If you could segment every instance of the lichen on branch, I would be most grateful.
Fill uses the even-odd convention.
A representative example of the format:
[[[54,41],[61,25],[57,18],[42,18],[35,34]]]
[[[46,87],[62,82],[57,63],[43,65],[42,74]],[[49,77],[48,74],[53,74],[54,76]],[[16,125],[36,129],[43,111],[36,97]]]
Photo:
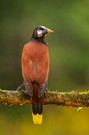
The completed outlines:
[[[81,92],[76,91],[66,92],[49,91],[48,91],[45,95],[44,104],[45,105],[50,104],[54,104],[62,106],[66,106],[79,107],[89,107],[89,91]],[[31,104],[31,98],[27,93],[26,91],[22,90],[18,91],[10,90],[4,90],[0,89],[0,104],[22,104],[20,105],[25,104]]]

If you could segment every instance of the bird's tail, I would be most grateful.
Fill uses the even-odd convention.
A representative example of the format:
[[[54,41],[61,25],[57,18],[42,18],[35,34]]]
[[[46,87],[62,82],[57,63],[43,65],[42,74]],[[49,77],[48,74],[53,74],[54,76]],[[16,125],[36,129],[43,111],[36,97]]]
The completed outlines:
[[[43,107],[42,104],[38,103],[34,103],[33,105],[32,103],[32,115],[34,124],[41,124],[42,122],[43,111]]]
[[[32,104],[32,115],[34,124],[41,124],[42,123],[43,109],[43,104],[42,106],[43,102],[43,96],[39,98],[38,99],[37,93],[38,95],[39,86],[36,84],[34,84],[33,87],[33,91]]]

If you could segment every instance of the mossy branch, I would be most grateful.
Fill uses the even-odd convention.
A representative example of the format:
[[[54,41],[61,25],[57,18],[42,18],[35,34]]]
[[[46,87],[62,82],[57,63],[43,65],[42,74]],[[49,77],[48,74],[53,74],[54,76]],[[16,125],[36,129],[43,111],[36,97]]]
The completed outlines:
[[[83,92],[78,92],[74,91],[68,92],[62,92],[52,91],[48,91],[45,95],[44,105],[50,104],[54,104],[64,106],[80,107],[88,107],[89,105],[89,91]],[[31,96],[30,98],[26,91],[20,90],[21,91],[7,90],[0,90],[0,104],[21,104],[19,105],[26,104],[31,104]]]

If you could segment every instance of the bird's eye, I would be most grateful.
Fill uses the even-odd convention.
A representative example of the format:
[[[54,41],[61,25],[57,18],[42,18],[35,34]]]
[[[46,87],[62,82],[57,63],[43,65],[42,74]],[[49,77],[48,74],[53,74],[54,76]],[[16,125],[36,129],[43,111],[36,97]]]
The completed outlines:
[[[37,37],[41,37],[43,34],[42,30],[37,30]]]

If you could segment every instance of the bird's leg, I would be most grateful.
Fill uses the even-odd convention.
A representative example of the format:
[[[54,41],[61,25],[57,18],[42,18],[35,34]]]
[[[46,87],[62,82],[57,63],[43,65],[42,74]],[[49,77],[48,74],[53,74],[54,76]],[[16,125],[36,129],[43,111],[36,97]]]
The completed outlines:
[[[45,93],[46,93],[48,88],[47,87],[48,83],[47,80],[44,84],[40,84],[39,87],[38,98],[39,98]]]
[[[32,97],[33,95],[33,87],[32,83],[30,83],[24,82],[25,86],[26,89],[28,94]]]
[[[16,91],[22,90],[21,89],[24,85],[24,83],[23,83],[18,87],[17,87]]]

